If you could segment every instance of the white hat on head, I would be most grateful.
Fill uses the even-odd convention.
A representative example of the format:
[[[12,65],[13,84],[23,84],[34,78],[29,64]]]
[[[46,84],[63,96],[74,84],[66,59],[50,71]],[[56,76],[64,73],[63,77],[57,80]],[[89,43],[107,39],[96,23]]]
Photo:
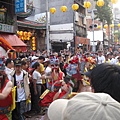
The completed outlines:
[[[59,99],[52,102],[48,109],[48,116],[50,120],[120,120],[120,103],[119,103],[113,99],[110,95],[103,93],[97,93],[85,92],[81,92],[83,93],[78,93],[76,96],[69,100],[65,99]]]
[[[34,56],[32,57],[32,61],[35,60],[36,60],[40,57]]]

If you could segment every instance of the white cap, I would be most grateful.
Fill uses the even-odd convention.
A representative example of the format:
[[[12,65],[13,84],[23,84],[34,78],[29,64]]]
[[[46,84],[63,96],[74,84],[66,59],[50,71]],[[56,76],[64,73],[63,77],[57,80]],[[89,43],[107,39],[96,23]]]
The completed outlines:
[[[45,58],[44,62],[46,62],[50,61],[49,58]]]
[[[120,104],[116,101],[109,95],[104,93],[98,93],[82,92],[83,93],[78,93],[76,96],[69,100],[65,99],[59,99],[52,102],[48,109],[48,116],[50,120],[120,120]]]
[[[34,60],[36,60],[40,57],[33,56],[32,58],[32,62]]]

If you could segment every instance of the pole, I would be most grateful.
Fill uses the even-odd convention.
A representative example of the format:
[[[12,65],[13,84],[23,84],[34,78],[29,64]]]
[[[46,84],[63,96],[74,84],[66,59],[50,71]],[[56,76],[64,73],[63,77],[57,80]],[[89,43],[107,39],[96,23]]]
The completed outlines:
[[[76,51],[76,39],[75,41],[76,37],[76,31],[75,18],[75,11],[73,11],[73,27],[74,35],[73,33],[74,38],[73,36],[74,42],[74,54]]]
[[[49,8],[48,1],[49,0],[46,0],[46,39],[45,43],[47,46],[47,52],[49,56],[49,24],[48,21],[49,23],[48,18],[48,8],[49,10],[48,6]]]
[[[93,38],[93,42],[92,51],[95,52],[96,51],[94,39],[94,10],[92,10],[92,26]]]

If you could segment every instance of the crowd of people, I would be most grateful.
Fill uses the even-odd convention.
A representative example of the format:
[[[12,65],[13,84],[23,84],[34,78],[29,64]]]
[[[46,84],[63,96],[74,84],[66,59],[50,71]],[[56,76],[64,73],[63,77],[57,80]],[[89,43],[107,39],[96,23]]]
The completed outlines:
[[[41,115],[45,114],[48,109],[48,116],[50,120],[78,120],[81,116],[81,120],[88,120],[88,118],[92,120],[108,120],[108,118],[111,120],[119,120],[120,106],[119,104],[120,100],[120,94],[119,90],[120,90],[119,84],[120,74],[120,54],[118,51],[112,52],[106,52],[99,50],[95,53],[91,52],[87,52],[83,53],[81,47],[78,46],[76,50],[75,54],[71,54],[71,52],[66,50],[58,52],[60,53],[55,52],[49,55],[45,52],[41,54],[36,54],[36,53],[25,56],[25,55],[20,54],[18,58],[14,59],[7,58],[0,58],[0,120],[25,120],[26,117],[30,117],[33,113],[37,115],[39,114]],[[12,88],[16,85],[16,93],[15,98],[16,105],[14,110],[11,110],[11,106],[13,103],[13,99]],[[56,115],[52,114],[56,112]],[[104,110],[105,106],[107,108]]]

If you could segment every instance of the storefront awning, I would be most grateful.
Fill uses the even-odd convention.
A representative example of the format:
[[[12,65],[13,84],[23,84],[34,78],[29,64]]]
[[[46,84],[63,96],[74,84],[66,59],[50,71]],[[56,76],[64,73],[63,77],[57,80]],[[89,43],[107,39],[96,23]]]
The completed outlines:
[[[5,45],[6,45],[6,49],[7,51],[7,46],[9,46],[9,49],[12,49],[14,48],[17,52],[20,48],[22,52],[23,51],[26,51],[27,47],[26,49],[27,46],[24,42],[19,39],[16,35],[8,34],[0,34],[0,38],[3,38],[1,39],[0,42],[1,42]],[[2,39],[4,40],[2,41],[1,41]],[[11,45],[11,48],[10,47]],[[19,49],[18,50],[18,48],[19,48]]]

